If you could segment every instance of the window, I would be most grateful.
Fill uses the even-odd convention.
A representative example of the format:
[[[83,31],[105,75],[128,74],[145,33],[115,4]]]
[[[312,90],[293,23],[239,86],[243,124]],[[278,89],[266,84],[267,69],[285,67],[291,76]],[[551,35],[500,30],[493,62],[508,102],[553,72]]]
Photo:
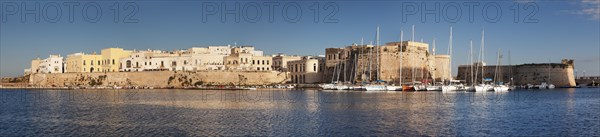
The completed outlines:
[[[172,61],[172,66],[177,66],[177,62],[176,61]]]
[[[114,66],[115,64],[115,60],[113,58],[112,63]]]
[[[269,65],[269,60],[267,60],[267,65]]]
[[[313,66],[313,71],[317,71],[316,67],[316,63],[314,63]]]
[[[94,65],[94,61],[92,59],[90,62],[90,65]]]
[[[83,65],[86,65],[86,61],[84,59],[83,61]]]
[[[132,61],[128,60],[126,62],[126,68],[131,68],[131,62]]]

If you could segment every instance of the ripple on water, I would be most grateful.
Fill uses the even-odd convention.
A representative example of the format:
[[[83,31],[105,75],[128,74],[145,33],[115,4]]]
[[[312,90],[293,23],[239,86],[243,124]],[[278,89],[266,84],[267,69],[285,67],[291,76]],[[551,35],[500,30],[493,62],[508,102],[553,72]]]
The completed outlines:
[[[552,91],[543,92],[521,91],[494,95],[466,93],[443,94],[438,92],[391,93],[335,92],[301,91],[270,91],[265,93],[255,92],[230,92],[234,97],[220,97],[220,91],[162,90],[120,91],[116,93],[112,91],[82,92],[77,94],[73,91],[22,91],[18,94],[10,90],[0,90],[3,96],[0,105],[0,136],[239,136],[243,135],[256,136],[394,136],[402,135],[411,136],[503,136],[507,135],[520,136],[600,136],[600,91],[585,89],[569,90],[557,89]]]

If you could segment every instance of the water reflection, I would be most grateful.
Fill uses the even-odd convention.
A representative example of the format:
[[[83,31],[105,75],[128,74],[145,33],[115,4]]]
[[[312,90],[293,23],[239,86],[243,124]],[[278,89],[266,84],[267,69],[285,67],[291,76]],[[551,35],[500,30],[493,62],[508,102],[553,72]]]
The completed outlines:
[[[310,90],[290,91],[267,90],[263,91],[213,91],[191,90],[76,90],[62,91],[51,90],[45,91],[31,90],[0,90],[0,136],[9,136],[45,135],[54,136],[238,136],[242,135],[259,136],[365,136],[369,135],[384,136],[406,135],[411,136],[485,136],[504,135],[527,136],[588,136],[599,135],[600,92],[592,89],[558,89],[545,91],[522,91],[503,93],[473,93],[465,92],[448,94],[439,92],[338,92]]]

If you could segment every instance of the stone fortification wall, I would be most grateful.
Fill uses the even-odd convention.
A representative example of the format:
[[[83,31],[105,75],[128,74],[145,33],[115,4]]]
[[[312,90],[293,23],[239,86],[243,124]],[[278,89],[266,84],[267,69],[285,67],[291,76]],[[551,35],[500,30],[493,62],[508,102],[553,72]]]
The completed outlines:
[[[176,87],[174,88],[188,87],[196,85],[266,85],[283,83],[288,82],[287,73],[271,71],[258,71],[254,72],[234,71],[199,71],[195,72],[181,71],[177,72],[173,71],[148,71],[146,72],[121,72],[99,73],[74,73],[52,74],[34,74],[30,76],[29,83],[30,86],[52,87],[79,87],[102,86],[129,86],[152,87],[160,88],[163,87]]]
[[[505,65],[501,66],[496,69],[496,66],[485,66],[484,71],[484,77],[487,78],[494,79],[495,73],[497,69],[499,72],[496,76],[496,81],[500,81],[505,83],[510,82],[510,78],[512,75],[515,85],[538,84],[545,82],[559,86],[574,86],[576,85],[575,81],[572,60],[571,63],[533,64],[514,65],[512,66]],[[457,79],[461,80],[465,80],[467,83],[471,83],[470,65],[465,65],[459,67]],[[481,82],[481,68],[474,70],[474,71],[478,76],[474,79],[477,83]],[[508,73],[512,71],[512,74]]]

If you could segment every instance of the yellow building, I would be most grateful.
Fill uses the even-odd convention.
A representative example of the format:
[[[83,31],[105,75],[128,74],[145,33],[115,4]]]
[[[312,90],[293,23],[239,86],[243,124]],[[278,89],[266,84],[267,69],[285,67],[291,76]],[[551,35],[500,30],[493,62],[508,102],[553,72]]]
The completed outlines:
[[[67,73],[71,73],[90,72],[101,72],[102,68],[101,67],[102,56],[100,55],[96,55],[95,53],[91,55],[87,55],[83,53],[76,53],[67,56],[65,64],[65,69]]]
[[[120,66],[119,61],[120,63],[120,59],[129,57],[132,53],[132,51],[128,50],[124,50],[121,48],[109,48],[101,50],[101,54],[102,58],[101,63],[102,72],[118,72],[120,68],[119,69]]]

